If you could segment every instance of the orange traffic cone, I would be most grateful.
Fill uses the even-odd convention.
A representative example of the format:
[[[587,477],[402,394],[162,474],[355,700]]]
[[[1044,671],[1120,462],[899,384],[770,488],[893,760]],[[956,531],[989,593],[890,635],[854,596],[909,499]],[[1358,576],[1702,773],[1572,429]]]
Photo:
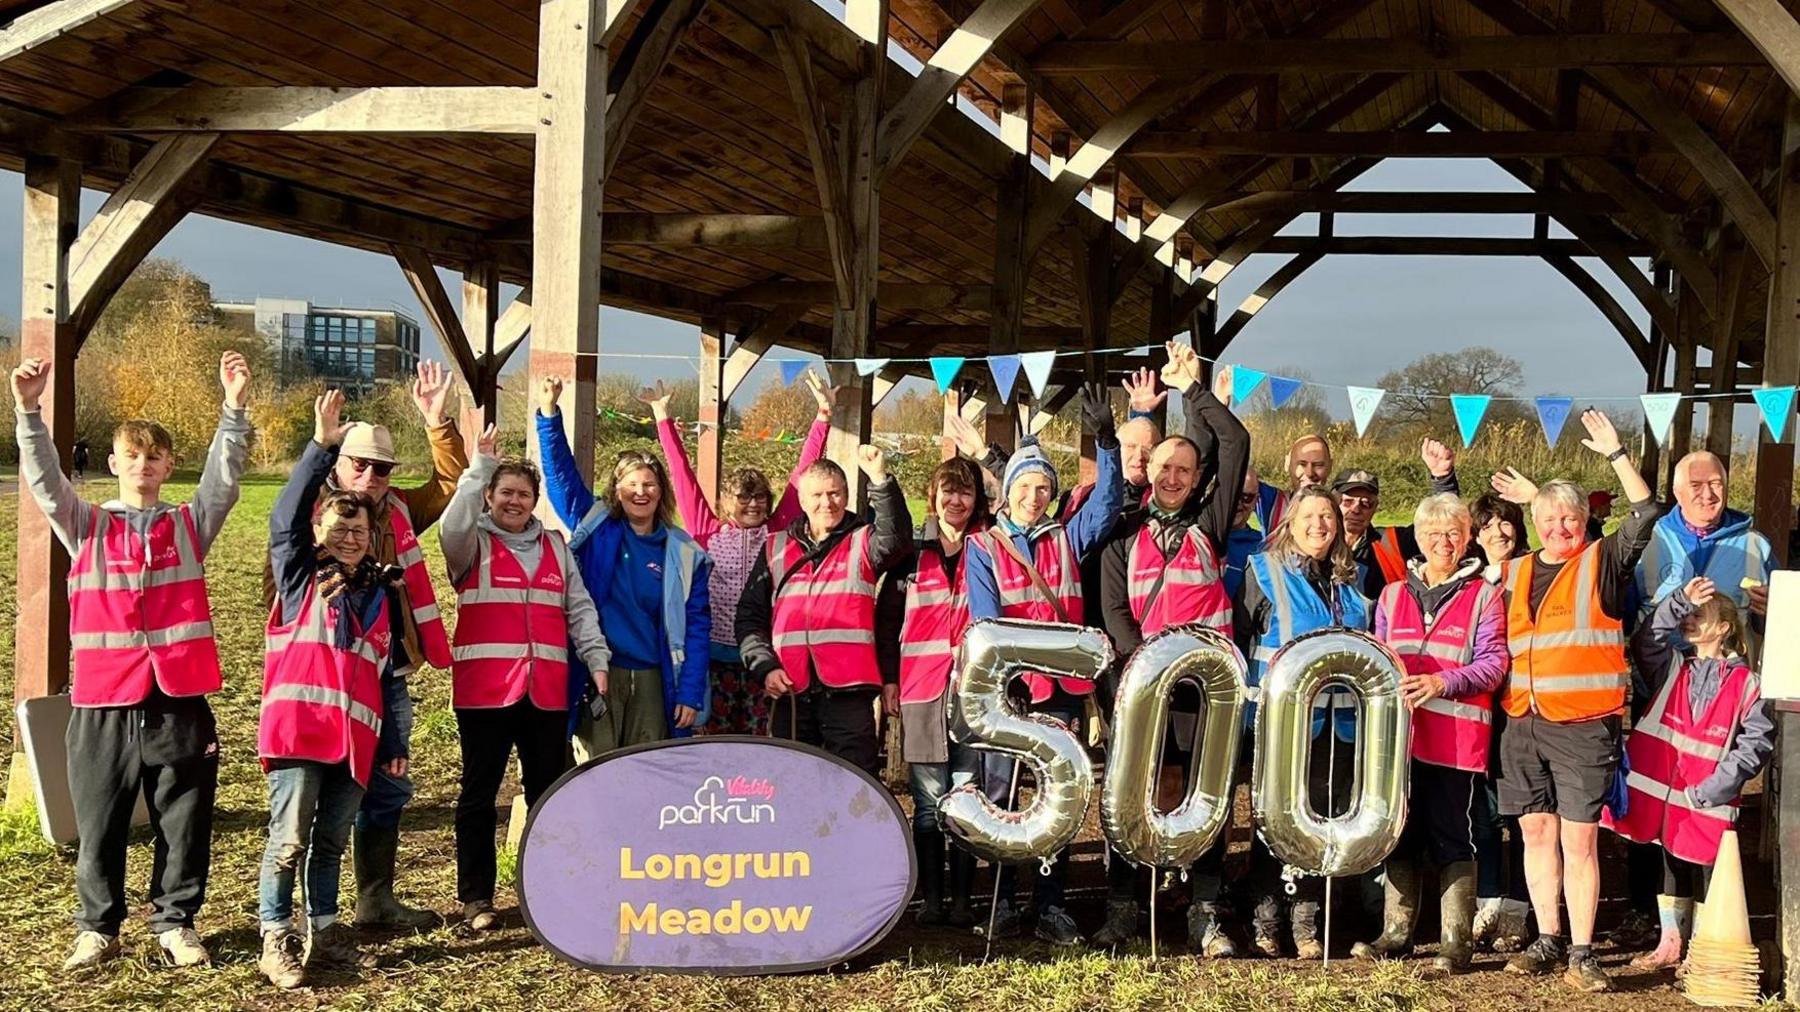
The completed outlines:
[[[1714,1007],[1750,1007],[1759,1003],[1760,960],[1758,950],[1751,939],[1738,838],[1734,830],[1727,830],[1723,837],[1705,900],[1697,908],[1683,986],[1690,1001],[1698,1005]]]

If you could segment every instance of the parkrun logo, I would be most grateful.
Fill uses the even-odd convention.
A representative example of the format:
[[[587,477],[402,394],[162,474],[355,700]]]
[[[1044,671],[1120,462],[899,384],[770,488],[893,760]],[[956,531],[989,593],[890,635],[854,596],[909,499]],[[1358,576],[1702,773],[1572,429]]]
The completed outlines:
[[[706,778],[696,790],[691,804],[661,806],[658,822],[659,831],[673,825],[683,826],[775,823],[776,815],[774,804],[775,786],[767,780],[735,776],[728,782],[722,777],[716,775]]]

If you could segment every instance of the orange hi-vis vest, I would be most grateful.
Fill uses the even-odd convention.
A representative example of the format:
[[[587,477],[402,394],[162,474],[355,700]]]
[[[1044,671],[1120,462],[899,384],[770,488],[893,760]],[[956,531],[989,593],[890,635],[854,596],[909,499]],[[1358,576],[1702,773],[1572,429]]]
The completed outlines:
[[[1383,576],[1386,583],[1391,584],[1397,581],[1404,581],[1408,576],[1406,561],[1396,529],[1389,527],[1376,529],[1377,535],[1372,546],[1374,559]]]
[[[1391,582],[1380,595],[1380,608],[1387,617],[1386,644],[1400,656],[1408,675],[1435,674],[1472,663],[1479,619],[1501,591],[1478,577],[1467,581],[1439,610],[1428,629],[1418,598],[1404,581]],[[1411,753],[1414,759],[1435,765],[1481,773],[1487,772],[1492,730],[1492,693],[1486,692],[1460,699],[1434,698],[1413,710]]]
[[[1703,714],[1692,713],[1688,688],[1690,663],[1684,661],[1677,675],[1667,680],[1643,720],[1635,725],[1627,741],[1630,769],[1627,778],[1629,800],[1624,820],[1604,819],[1609,828],[1634,842],[1661,844],[1667,852],[1690,863],[1712,865],[1716,859],[1724,832],[1735,824],[1739,802],[1734,797],[1728,805],[1696,809],[1686,796],[1686,788],[1703,783],[1724,759],[1743,714],[1760,701],[1760,679],[1740,663],[1724,676],[1717,694]]]
[[[281,601],[274,604],[266,631],[265,676],[259,720],[259,755],[266,769],[270,759],[301,759],[330,764],[347,762],[355,779],[366,788],[373,768],[383,713],[381,674],[391,649],[388,613],[385,600],[372,625],[364,630],[352,615],[355,634],[349,649],[337,648],[334,635],[339,605],[325,603],[319,598],[316,576],[309,586],[296,620],[281,626]]]
[[[1166,559],[1148,521],[1138,531],[1129,549],[1127,590],[1130,608],[1143,636],[1147,637],[1175,624],[1198,623],[1231,636],[1232,629],[1232,603],[1224,587],[1222,568],[1209,538],[1195,526],[1187,527],[1173,557]]]
[[[560,534],[546,530],[539,534],[540,557],[535,572],[529,575],[498,535],[489,532],[479,540],[478,561],[458,584],[458,618],[453,649],[453,708],[506,708],[529,696],[532,706],[545,711],[565,711],[568,707],[569,641],[565,610],[566,576],[570,563]]]
[[[77,707],[128,706],[144,702],[153,684],[170,697],[200,696],[220,689],[222,680],[197,532],[189,505],[164,511],[151,524],[146,538],[99,506],[90,505],[89,535],[72,563],[68,578],[73,666],[71,701]]]
[[[967,557],[966,546],[951,566],[946,568],[944,557],[935,550],[918,551],[916,574],[907,589],[904,617],[900,635],[899,690],[902,703],[930,702],[945,695],[957,650],[970,623],[970,609],[964,570]]]
[[[881,685],[874,643],[876,578],[870,557],[871,526],[864,524],[842,538],[822,557],[802,562],[808,551],[799,539],[784,531],[769,537],[766,549],[771,583],[775,590],[772,608],[772,635],[775,652],[796,694],[809,688],[815,672],[822,684],[831,689]]]
[[[1079,567],[1066,530],[1061,524],[1053,523],[1031,541],[1033,563],[1070,622],[1080,624],[1084,616]],[[1026,567],[1012,557],[1012,553],[991,540],[985,548],[993,561],[1002,617],[1061,623],[1065,618],[1037,589]],[[1052,695],[1052,678],[1040,673],[1028,673],[1023,676],[1033,701],[1042,703]],[[1059,677],[1056,682],[1068,694],[1081,695],[1093,692],[1093,681]],[[1006,532],[996,526],[987,533],[990,539],[1007,538]]]
[[[1504,586],[1508,595],[1508,641],[1513,664],[1502,704],[1513,718],[1535,713],[1554,722],[1577,722],[1615,715],[1623,710],[1629,680],[1622,621],[1604,613],[1599,581],[1600,542],[1591,543],[1561,567],[1533,617],[1530,598],[1536,552],[1508,561]]]

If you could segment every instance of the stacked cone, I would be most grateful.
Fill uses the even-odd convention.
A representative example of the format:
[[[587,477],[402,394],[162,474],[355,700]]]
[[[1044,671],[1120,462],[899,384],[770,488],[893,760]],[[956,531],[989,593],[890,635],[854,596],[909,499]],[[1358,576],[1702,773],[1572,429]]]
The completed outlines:
[[[1737,833],[1728,829],[1723,837],[1705,901],[1698,906],[1684,977],[1685,995],[1696,1005],[1712,1007],[1747,1007],[1759,1004],[1760,955],[1751,938]]]

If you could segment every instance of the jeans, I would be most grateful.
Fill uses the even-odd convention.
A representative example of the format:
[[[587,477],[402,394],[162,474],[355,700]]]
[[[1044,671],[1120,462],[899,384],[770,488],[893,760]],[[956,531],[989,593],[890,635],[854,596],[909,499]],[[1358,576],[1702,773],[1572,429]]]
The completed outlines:
[[[355,822],[358,829],[380,828],[398,829],[403,810],[416,791],[409,775],[393,776],[382,767],[394,758],[410,758],[410,739],[413,723],[413,703],[405,676],[394,675],[382,678],[383,716],[374,769]]]
[[[297,873],[304,867],[303,883],[307,912],[315,928],[336,920],[342,858],[364,790],[355,780],[346,763],[328,764],[304,760],[282,760],[267,772],[270,804],[269,833],[259,877],[259,917],[264,931],[293,927],[293,891]]]
[[[1032,905],[1039,913],[1064,907],[1069,856],[1066,846],[1052,856],[1049,874],[1044,874],[1039,863],[1028,863],[1032,880]],[[1024,771],[1016,760],[1000,753],[982,752],[981,759],[985,793],[1002,809],[1012,809],[1015,799],[1013,794]],[[1085,701],[1058,691],[1048,700],[1030,705],[1030,712],[1044,714],[1064,723],[1080,738]],[[1015,892],[1015,868],[1001,868],[1000,898],[1010,900]]]
[[[971,748],[953,743],[949,747],[949,760],[944,763],[910,763],[910,787],[914,805],[913,826],[915,832],[935,831],[939,829],[938,802],[949,791],[973,782],[981,767],[981,755]]]

